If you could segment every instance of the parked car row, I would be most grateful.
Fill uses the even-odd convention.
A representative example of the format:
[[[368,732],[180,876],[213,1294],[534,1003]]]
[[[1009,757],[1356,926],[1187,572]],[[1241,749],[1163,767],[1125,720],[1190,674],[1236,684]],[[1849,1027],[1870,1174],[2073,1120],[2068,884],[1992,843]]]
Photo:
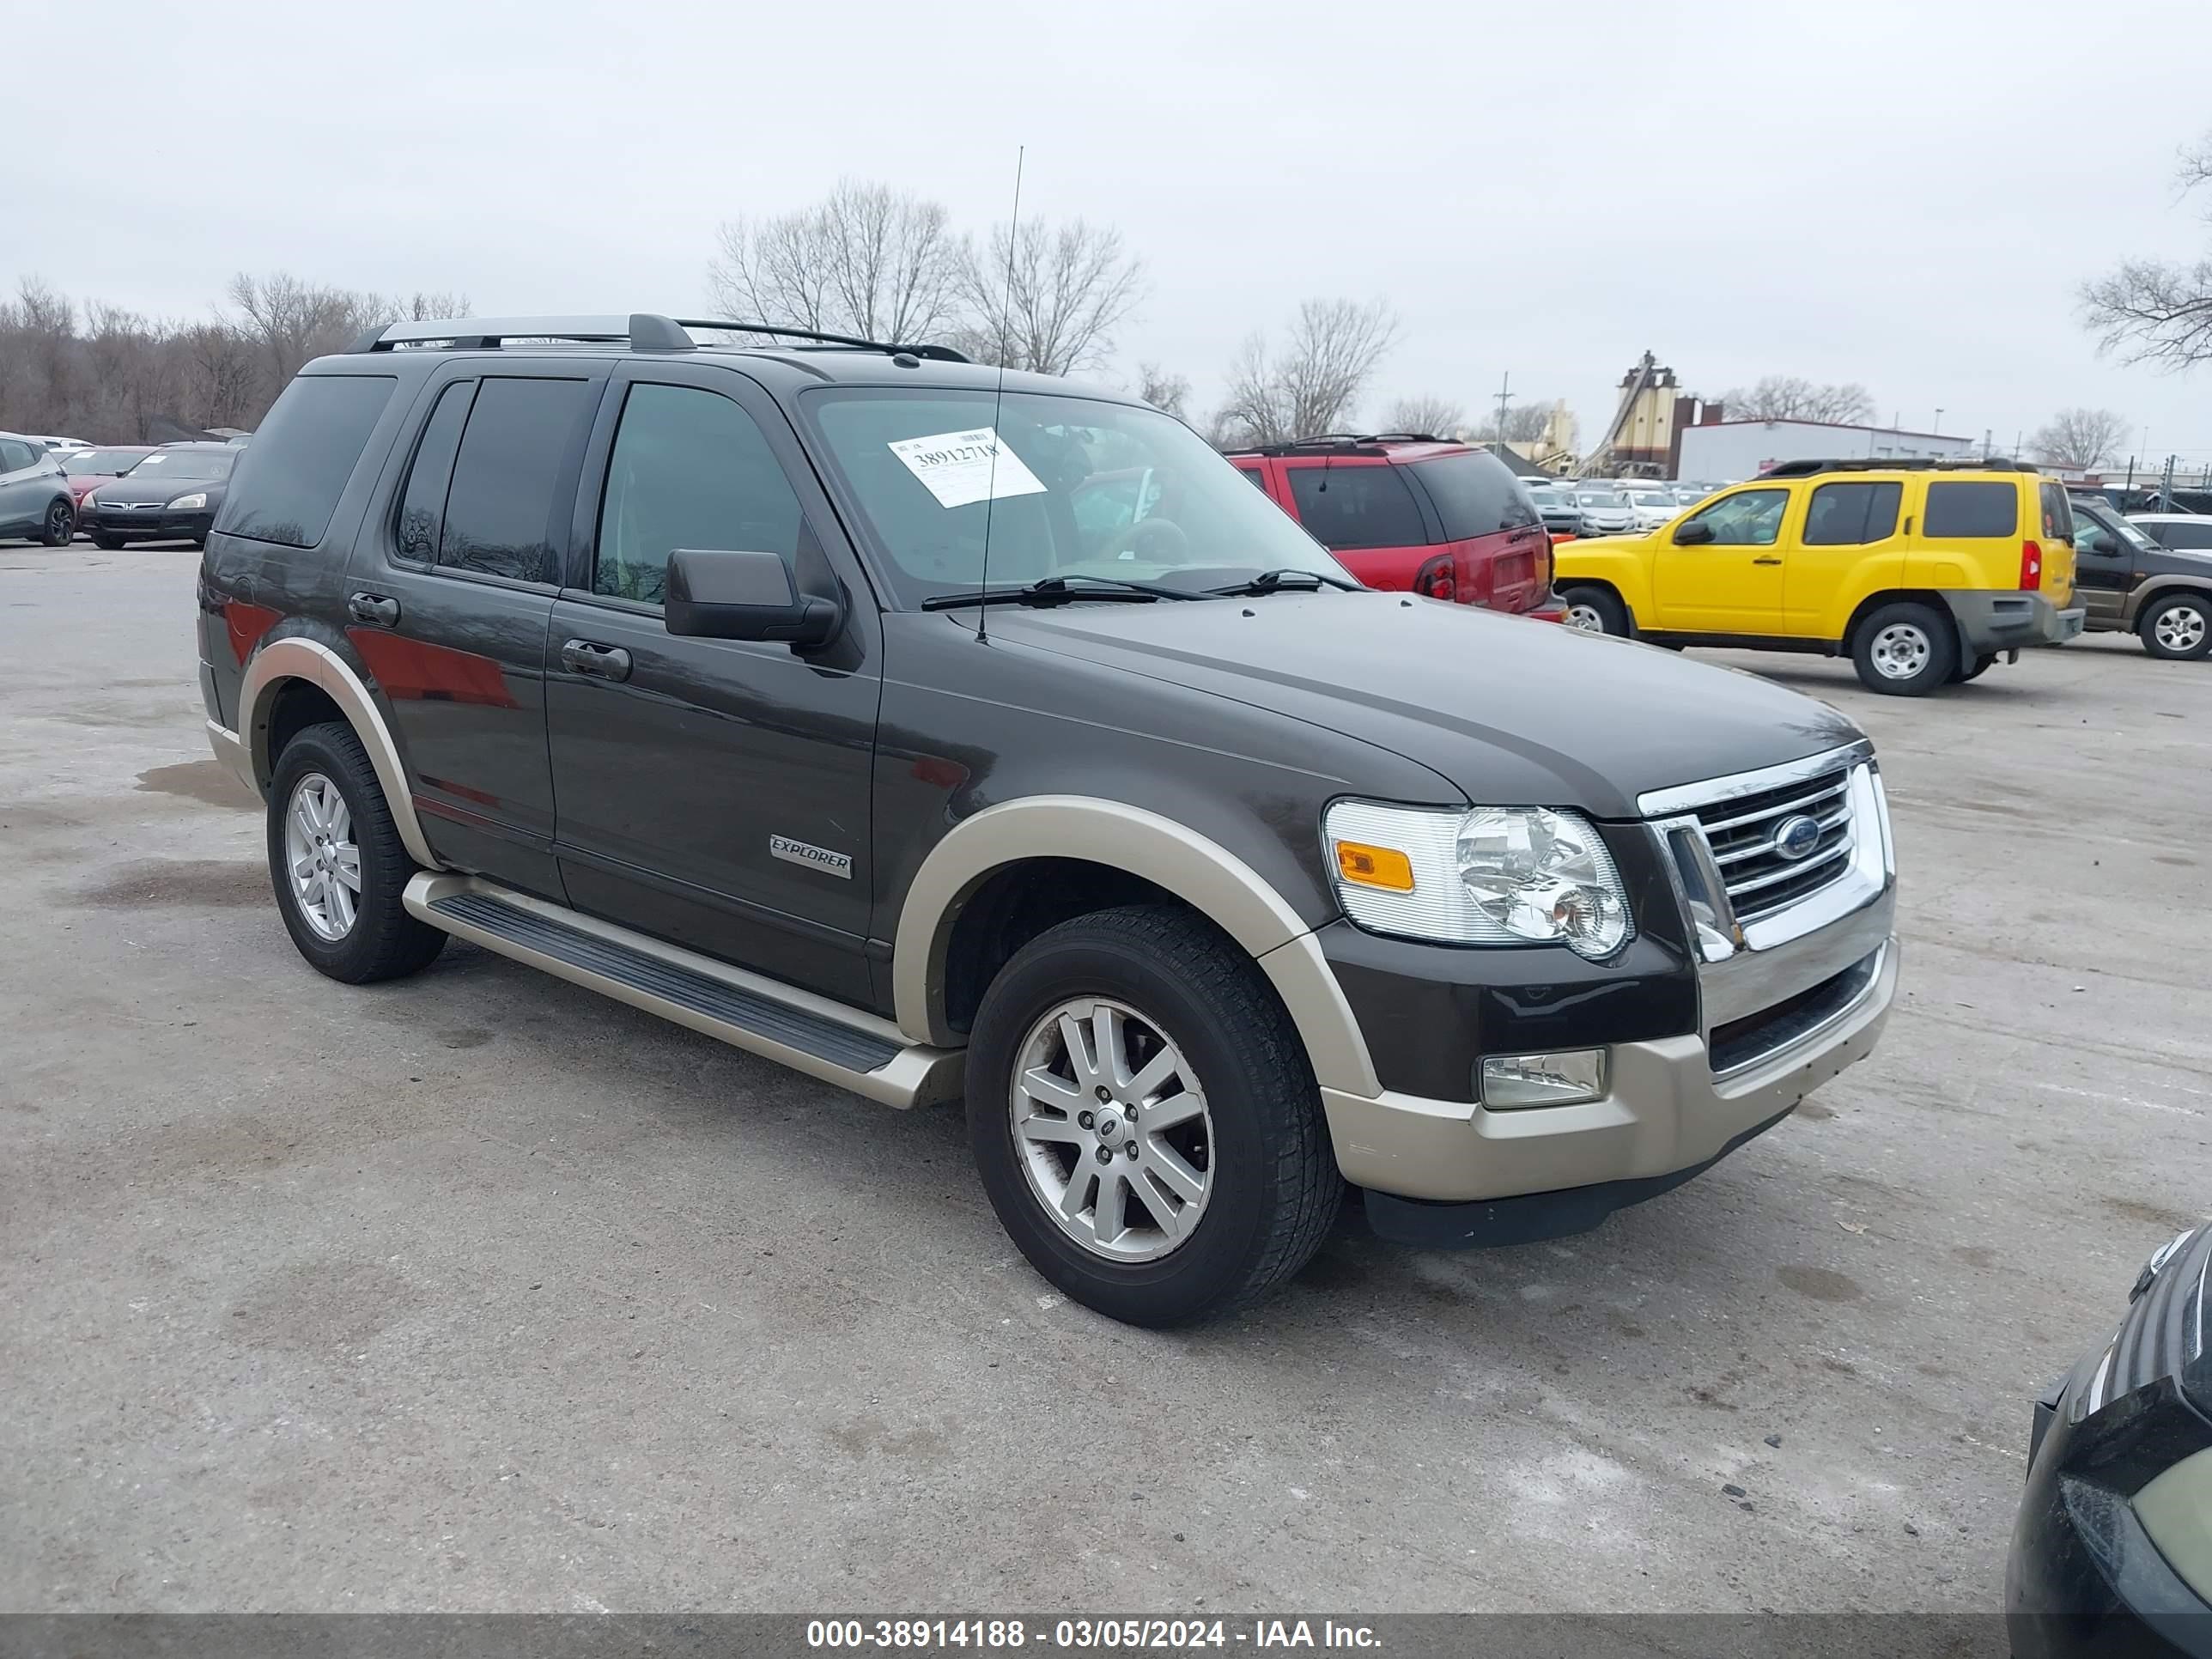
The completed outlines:
[[[137,540],[182,540],[204,545],[242,446],[240,442],[181,441],[159,446],[92,446],[58,437],[0,433],[0,538],[22,537],[63,547],[82,530],[100,548],[113,550]]]

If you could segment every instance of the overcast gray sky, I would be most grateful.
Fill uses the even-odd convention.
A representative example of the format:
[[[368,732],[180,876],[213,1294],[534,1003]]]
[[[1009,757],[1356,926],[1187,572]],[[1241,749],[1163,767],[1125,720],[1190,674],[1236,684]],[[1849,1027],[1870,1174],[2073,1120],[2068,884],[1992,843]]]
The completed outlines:
[[[1477,407],[1510,369],[1516,394],[1569,398],[1589,436],[1611,411],[1613,385],[1646,346],[1705,396],[1772,372],[1865,383],[1886,418],[2009,441],[2064,404],[2112,406],[2155,452],[2212,462],[2212,368],[2186,380],[2100,360],[2074,314],[2077,283],[2125,255],[2194,256],[2212,233],[2172,185],[2177,148],[2211,125],[2212,5],[1799,3],[1262,4],[728,3],[307,6],[222,2],[40,6],[53,71],[10,76],[15,165],[0,170],[0,283],[23,273],[158,313],[203,313],[239,269],[387,290],[459,289],[483,313],[698,307],[717,222],[805,204],[847,174],[933,195],[968,227],[1005,216],[1018,143],[1029,149],[1024,214],[1114,223],[1148,263],[1149,295],[1117,337],[1121,367],[1147,357],[1191,376],[1206,405],[1237,341],[1314,295],[1389,298],[1404,325],[1368,402],[1432,391]]]

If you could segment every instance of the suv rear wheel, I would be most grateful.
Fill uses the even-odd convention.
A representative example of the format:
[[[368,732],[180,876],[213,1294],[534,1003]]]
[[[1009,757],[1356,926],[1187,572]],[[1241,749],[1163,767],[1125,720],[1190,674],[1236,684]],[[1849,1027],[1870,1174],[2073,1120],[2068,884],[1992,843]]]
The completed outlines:
[[[1859,678],[1868,689],[1887,696],[1923,696],[1952,681],[1960,655],[1955,630],[1949,618],[1926,605],[1905,600],[1882,606],[1864,619],[1853,638],[1852,654]]]
[[[1152,1328],[1190,1322],[1261,1297],[1305,1264],[1334,1224],[1344,1191],[1321,1111],[1318,1089],[1295,1029],[1255,964],[1207,923],[1172,908],[1133,907],[1082,916],[1048,930],[1021,949],[988,987],[973,1030],[967,1076],[968,1129],[984,1186],[1002,1224],[1032,1266],[1068,1296],[1115,1319]]]
[[[2172,660],[2197,659],[2212,650],[2212,596],[2188,591],[2154,599],[2144,608],[2137,624],[2138,635],[2147,652],[2154,657]]]
[[[278,757],[268,804],[266,845],[280,913],[299,952],[319,972],[344,982],[360,983],[404,976],[421,969],[441,952],[448,935],[408,914],[402,901],[405,884],[416,871],[394,825],[379,781],[356,734],[343,723],[330,722],[307,727],[292,738]]]
[[[1560,597],[1567,607],[1566,624],[1583,630],[1626,637],[1631,630],[1626,611],[1619,598],[1606,588],[1586,585],[1575,585],[1560,589]]]

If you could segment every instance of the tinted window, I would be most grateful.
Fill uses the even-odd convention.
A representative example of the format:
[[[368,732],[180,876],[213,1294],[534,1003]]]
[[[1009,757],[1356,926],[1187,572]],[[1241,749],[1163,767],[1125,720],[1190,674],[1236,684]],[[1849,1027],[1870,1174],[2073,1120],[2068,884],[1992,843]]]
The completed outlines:
[[[33,465],[36,458],[31,445],[13,440],[0,440],[0,472],[12,472],[28,468]]]
[[[397,381],[389,376],[320,375],[296,378],[280,396],[258,429],[232,496],[220,527],[231,534],[300,547],[319,544],[378,419],[388,403]]]
[[[1931,482],[1928,489],[1923,534],[1929,538],[1978,538],[2011,537],[2018,532],[2018,487],[2011,482]]]
[[[1708,524],[1713,530],[1712,544],[1722,545],[1768,545],[1777,541],[1789,494],[1780,488],[1744,490],[1719,500],[1692,516],[1687,522]]]
[[[446,386],[425,426],[410,470],[397,520],[396,533],[398,549],[404,556],[427,563],[434,560],[447,490],[462,430],[476,390],[476,382],[468,380]]]
[[[1262,469],[1256,467],[1240,467],[1237,469],[1251,483],[1264,492],[1267,488],[1265,477]]]
[[[580,380],[487,378],[482,381],[464,432],[446,502],[438,553],[440,565],[524,580],[546,580],[555,486],[585,409],[586,383]]]
[[[2202,523],[2169,523],[2160,528],[2165,545],[2170,548],[2197,550],[2212,549],[2212,519]]]
[[[2039,486],[2044,538],[2070,541],[2073,534],[2073,520],[2069,500],[2062,486],[2054,482],[2047,482]]]
[[[1308,532],[1327,547],[1351,549],[1426,544],[1428,537],[1413,496],[1393,465],[1313,465],[1291,468],[1288,474],[1299,515]]]
[[[1470,451],[1418,462],[1410,468],[1427,490],[1439,516],[1445,540],[1457,540],[1481,537],[1537,523],[1535,507],[1513,475],[1493,455]]]
[[[660,604],[668,555],[678,547],[773,551],[789,562],[795,558],[802,516],[799,501],[757,424],[741,407],[723,396],[695,388],[639,384],[629,390],[611,453],[599,523],[592,591],[601,594]]]
[[[1820,545],[1865,544],[1882,540],[1895,532],[1901,495],[1901,484],[1895,482],[1822,484],[1813,491],[1802,540],[1807,544]]]

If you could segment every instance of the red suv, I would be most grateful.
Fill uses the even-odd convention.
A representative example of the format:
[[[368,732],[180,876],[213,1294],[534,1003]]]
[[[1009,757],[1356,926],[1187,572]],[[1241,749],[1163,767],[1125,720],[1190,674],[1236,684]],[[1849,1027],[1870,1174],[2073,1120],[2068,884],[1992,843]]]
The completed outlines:
[[[1333,435],[1231,453],[1227,458],[1370,588],[1417,592],[1434,598],[1558,621],[1565,612],[1552,593],[1552,547],[1538,513],[1515,476],[1488,451],[1420,434]]]

